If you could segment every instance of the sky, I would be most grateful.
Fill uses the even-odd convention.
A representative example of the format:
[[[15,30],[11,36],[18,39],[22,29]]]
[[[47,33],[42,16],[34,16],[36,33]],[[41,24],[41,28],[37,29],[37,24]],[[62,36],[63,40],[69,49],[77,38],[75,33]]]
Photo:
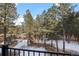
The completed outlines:
[[[29,9],[34,19],[36,16],[36,15],[40,14],[45,10],[46,10],[52,6],[54,4],[50,3],[18,3],[17,5],[16,3],[17,12],[19,15],[19,17],[16,22],[16,26],[17,25],[19,24],[20,26],[22,21],[23,23],[23,16],[26,10]]]
[[[48,3],[19,3],[21,4],[17,4],[16,8],[17,6],[17,12],[22,16],[27,9],[29,9],[31,12],[33,17],[34,16],[35,16],[40,13],[44,10],[46,10],[52,6],[54,4]]]
[[[18,3],[16,4],[17,12],[19,15],[19,19],[18,17],[17,21],[15,21],[17,26],[18,25],[21,25],[21,21],[22,23],[24,19],[23,20],[23,16],[26,10],[29,9],[34,19],[36,16],[36,15],[40,14],[45,10],[46,10],[52,6],[54,4],[52,3]],[[77,6],[75,10],[78,11],[79,10],[79,6]]]

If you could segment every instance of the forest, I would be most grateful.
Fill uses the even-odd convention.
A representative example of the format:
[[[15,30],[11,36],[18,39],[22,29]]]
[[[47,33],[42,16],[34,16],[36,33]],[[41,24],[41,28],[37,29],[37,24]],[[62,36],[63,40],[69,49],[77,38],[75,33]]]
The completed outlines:
[[[24,38],[28,38],[32,43],[44,38],[46,38],[46,40],[56,40],[56,44],[58,41],[59,40],[63,40],[63,52],[65,49],[65,42],[66,40],[69,44],[72,41],[77,41],[75,42],[79,43],[79,10],[77,11],[75,11],[75,9],[78,5],[79,4],[67,3],[59,3],[57,6],[54,2],[51,8],[50,6],[47,10],[45,10],[40,14],[37,15],[35,19],[33,17],[29,9],[27,10],[26,11],[23,16],[24,20],[24,22],[20,23],[23,25],[18,25],[16,26],[14,22],[19,16],[19,14],[18,16],[16,9],[17,11],[16,5],[13,3],[3,3],[5,4],[0,4],[0,32],[1,34],[4,33],[4,38],[5,40],[7,36],[6,33],[11,37],[9,38],[13,38],[13,34],[17,39],[18,35],[25,33],[25,35],[26,37]],[[6,43],[6,39],[4,42]],[[10,39],[9,41],[11,41]]]

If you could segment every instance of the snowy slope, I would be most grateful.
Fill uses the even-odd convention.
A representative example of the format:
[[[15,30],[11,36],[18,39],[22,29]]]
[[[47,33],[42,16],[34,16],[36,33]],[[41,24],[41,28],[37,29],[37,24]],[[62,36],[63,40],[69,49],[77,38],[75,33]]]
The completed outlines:
[[[26,46],[27,48],[27,40],[18,40],[18,44],[13,48],[21,48],[22,46]]]
[[[76,42],[71,42],[69,43],[65,41],[65,48],[71,50],[79,52],[79,44]],[[58,40],[58,46],[61,50],[63,47],[63,40]],[[55,40],[52,42],[55,46],[56,48],[56,41]],[[52,41],[47,41],[47,44],[50,44],[51,42]]]
[[[42,51],[46,51],[45,48],[41,47],[38,48],[34,47],[28,47],[27,44],[27,40],[23,40],[21,41],[22,40],[18,41],[18,43],[14,48],[26,49],[33,50]],[[35,56],[38,56],[39,54],[40,53],[35,52]],[[23,56],[23,51],[20,51],[20,55]],[[28,56],[28,52],[26,50],[25,55]],[[30,56],[33,56],[33,52],[30,52]],[[40,54],[42,56],[45,54],[43,53]]]
[[[23,41],[19,41],[18,44],[13,48],[17,48],[26,49],[35,50],[39,50],[44,51],[46,50],[42,47],[37,48],[35,47],[28,47],[27,44],[27,40],[21,40]]]

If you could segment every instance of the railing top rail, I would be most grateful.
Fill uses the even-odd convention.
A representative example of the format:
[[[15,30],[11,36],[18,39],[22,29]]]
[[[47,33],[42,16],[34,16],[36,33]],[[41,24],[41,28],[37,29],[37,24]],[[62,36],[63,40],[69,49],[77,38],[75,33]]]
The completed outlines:
[[[26,49],[14,48],[9,48],[7,49],[16,50],[24,51],[35,52],[45,53],[54,54],[62,55],[67,56],[65,55],[72,56],[79,56],[79,54],[74,54],[61,52],[57,52],[51,51],[52,52],[45,51],[33,50]],[[2,48],[1,46],[0,48]]]
[[[26,51],[35,52],[46,53],[54,54],[63,55],[75,56],[79,56],[79,54],[75,54],[67,53],[56,52],[52,52],[44,51],[33,50],[25,49],[13,48],[7,48],[10,49],[17,50]]]

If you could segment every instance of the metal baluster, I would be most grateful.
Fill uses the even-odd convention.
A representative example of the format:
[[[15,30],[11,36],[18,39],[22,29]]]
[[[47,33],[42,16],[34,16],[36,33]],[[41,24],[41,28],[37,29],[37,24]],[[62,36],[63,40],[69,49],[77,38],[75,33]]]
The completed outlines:
[[[8,54],[9,50],[7,47],[7,57],[9,54],[9,52]]]
[[[20,50],[18,50],[19,53],[18,53],[20,57]]]
[[[10,55],[11,57],[11,48],[9,53]]]
[[[23,51],[23,56],[25,56],[25,51]]]
[[[33,52],[33,56],[35,56],[35,52]]]
[[[44,51],[44,56],[46,56],[46,53]]]
[[[28,51],[28,56],[30,56],[30,51]]]
[[[14,48],[14,57],[16,54],[16,52]]]
[[[59,55],[57,52],[57,57]]]
[[[50,56],[52,56],[52,53],[50,53]]]
[[[40,53],[39,51],[39,55],[40,57]]]

